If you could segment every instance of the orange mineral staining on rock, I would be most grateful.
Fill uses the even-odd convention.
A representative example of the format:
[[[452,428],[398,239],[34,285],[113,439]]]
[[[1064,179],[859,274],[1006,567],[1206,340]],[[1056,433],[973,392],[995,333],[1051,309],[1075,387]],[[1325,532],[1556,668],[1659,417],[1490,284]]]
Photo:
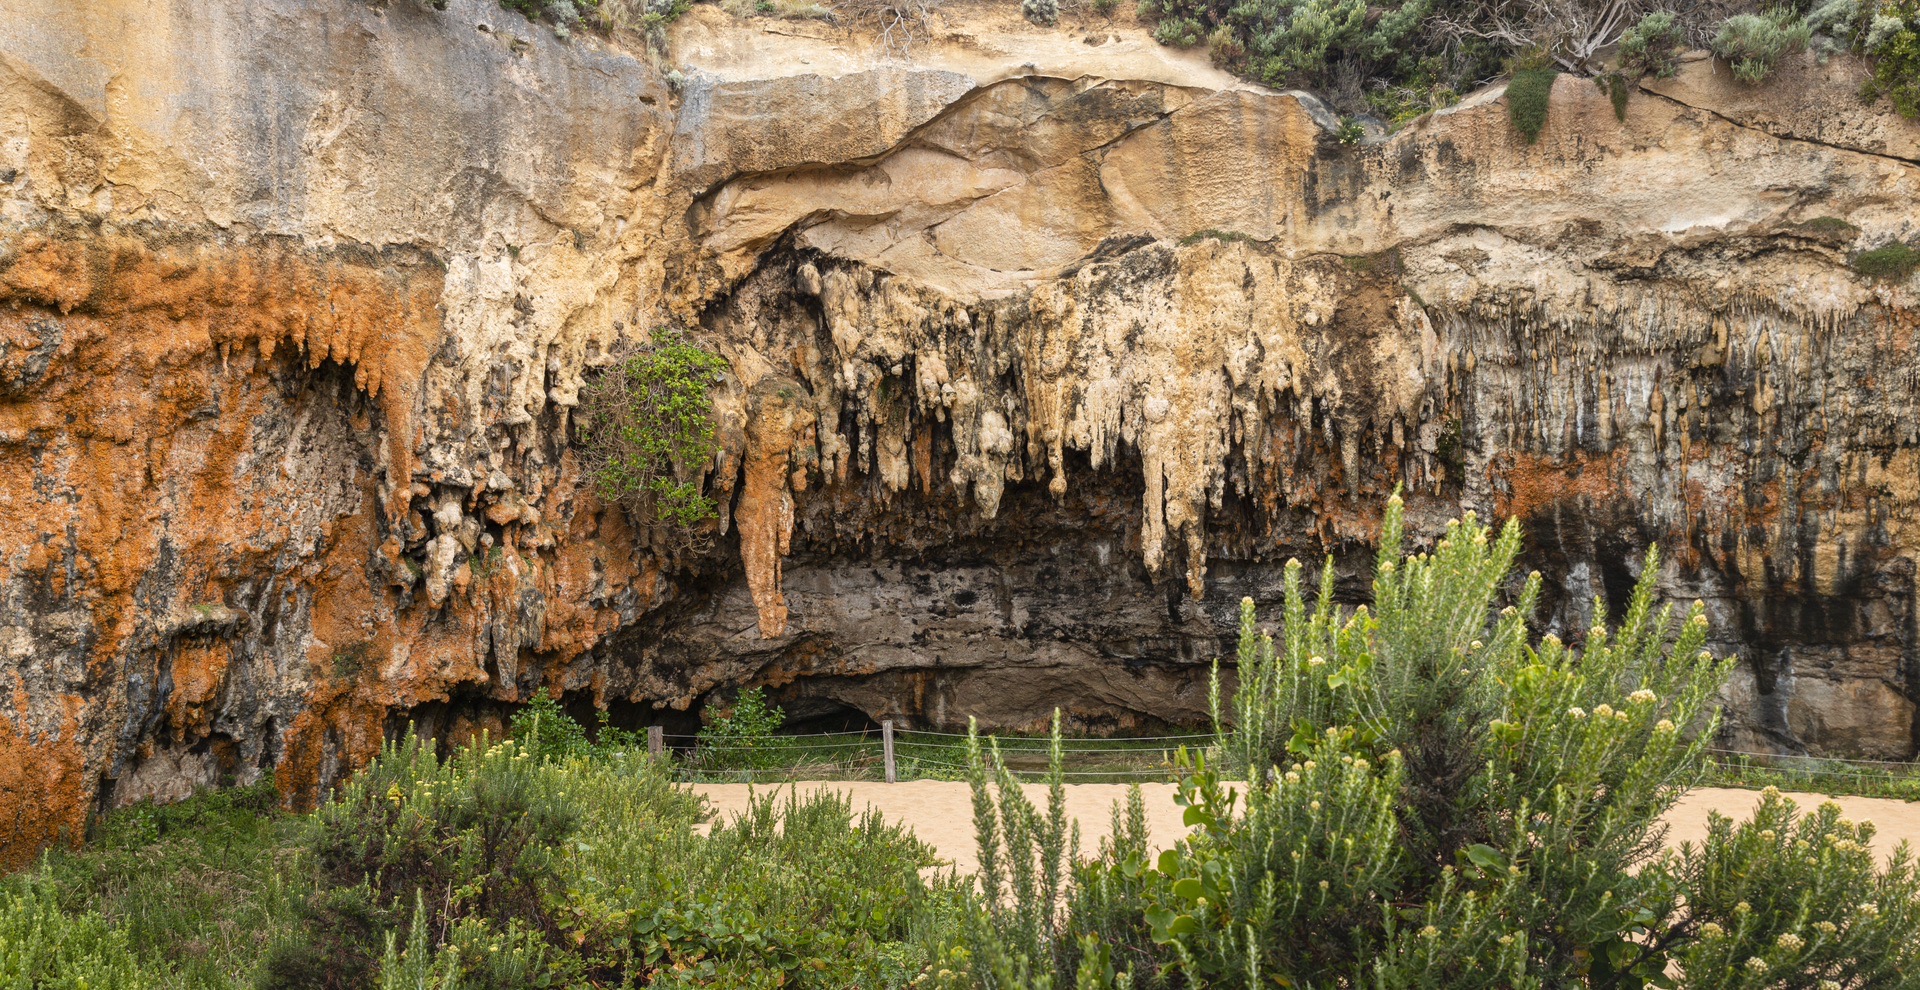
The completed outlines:
[[[78,845],[84,834],[90,788],[85,776],[85,761],[77,739],[76,726],[69,720],[56,735],[36,739],[18,729],[12,716],[0,715],[0,873],[24,866],[45,846],[59,841]]]
[[[815,423],[814,413],[801,403],[804,392],[798,383],[784,377],[767,376],[751,390],[744,469],[745,481],[734,516],[749,587],[758,613],[761,638],[774,639],[785,637],[788,617],[786,601],[781,589],[782,560],[788,552],[794,518],[791,468],[795,446],[809,444]]]

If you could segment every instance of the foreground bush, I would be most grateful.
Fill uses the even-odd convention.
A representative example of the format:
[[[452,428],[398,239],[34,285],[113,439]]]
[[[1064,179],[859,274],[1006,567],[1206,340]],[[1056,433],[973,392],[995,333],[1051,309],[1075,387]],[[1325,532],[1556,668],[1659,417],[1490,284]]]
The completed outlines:
[[[964,954],[979,986],[1441,987],[1665,987],[1674,973],[1689,987],[1920,987],[1920,882],[1904,853],[1882,871],[1864,847],[1869,834],[1828,807],[1802,817],[1774,793],[1748,824],[1717,821],[1708,846],[1665,853],[1659,818],[1697,778],[1718,717],[1712,702],[1730,667],[1702,651],[1707,621],[1698,605],[1680,622],[1651,602],[1658,561],[1653,554],[1617,628],[1599,610],[1579,649],[1526,631],[1542,579],[1534,574],[1495,612],[1520,540],[1514,524],[1497,537],[1470,516],[1452,524],[1430,553],[1405,554],[1397,498],[1385,516],[1371,604],[1349,611],[1334,604],[1331,565],[1310,608],[1298,565],[1289,566],[1279,640],[1258,630],[1250,601],[1243,605],[1237,687],[1212,752],[1185,759],[1179,794],[1193,835],[1152,858],[1139,810],[1116,811],[1116,838],[1075,871],[1075,889],[1061,898],[1031,877],[1057,875],[1069,854],[1045,815],[1001,783],[999,825],[983,817],[982,856],[996,846],[1040,906],[1022,913],[997,907],[991,879]],[[976,802],[986,804],[992,754],[976,757]]]
[[[98,914],[91,912],[72,914],[62,911],[53,893],[35,884],[23,889],[0,893],[0,988],[24,990],[142,990],[159,985],[141,965],[123,932],[109,927]]]
[[[943,924],[946,882],[923,880],[919,871],[936,863],[929,847],[833,794],[781,801],[765,796],[734,821],[710,823],[698,796],[674,786],[664,769],[642,753],[611,752],[586,746],[578,725],[548,700],[517,721],[529,740],[471,744],[441,763],[429,745],[411,738],[393,745],[316,815],[313,844],[321,885],[298,932],[284,941],[265,970],[266,987],[406,987],[410,990],[505,990],[532,987],[643,986],[807,987],[900,986],[925,966]]]

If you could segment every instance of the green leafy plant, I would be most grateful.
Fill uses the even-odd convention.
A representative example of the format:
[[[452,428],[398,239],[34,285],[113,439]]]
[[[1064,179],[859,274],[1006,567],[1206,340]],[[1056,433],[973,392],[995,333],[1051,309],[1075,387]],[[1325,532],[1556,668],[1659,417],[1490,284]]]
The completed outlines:
[[[1886,97],[1898,113],[1909,118],[1920,118],[1920,0],[1886,0],[1872,15],[1866,32],[1860,43],[1862,51],[1873,60],[1873,77],[1861,94],[1870,100]]]
[[[1790,9],[1778,8],[1762,14],[1736,14],[1723,21],[1711,44],[1712,53],[1728,62],[1736,79],[1748,84],[1759,84],[1770,74],[1782,58],[1791,53],[1804,50],[1811,36],[1811,29]]]
[[[1547,120],[1552,89],[1559,72],[1553,67],[1528,67],[1517,69],[1512,75],[1506,93],[1510,121],[1518,132],[1531,144],[1536,142]]]
[[[1022,0],[1022,12],[1024,17],[1032,23],[1044,26],[1053,26],[1058,23],[1060,11],[1058,0]]]
[[[714,517],[718,506],[703,494],[700,478],[718,450],[710,389],[724,379],[726,361],[692,343],[675,330],[657,329],[649,346],[602,373],[582,392],[582,439],[590,476],[601,496],[627,505],[645,517],[685,531]]]
[[[566,713],[551,689],[541,689],[530,702],[514,715],[510,723],[510,736],[519,747],[535,759],[552,761],[585,756],[592,752],[584,727]]]
[[[1620,70],[1633,77],[1652,75],[1658,78],[1668,78],[1676,74],[1678,69],[1678,56],[1685,42],[1684,32],[1672,12],[1662,10],[1649,13],[1622,35],[1619,47]]]
[[[763,688],[749,688],[738,693],[730,706],[720,711],[699,731],[696,769],[703,772],[730,772],[779,769],[790,763],[795,755],[776,734],[785,720],[785,713],[780,707],[767,704]]]

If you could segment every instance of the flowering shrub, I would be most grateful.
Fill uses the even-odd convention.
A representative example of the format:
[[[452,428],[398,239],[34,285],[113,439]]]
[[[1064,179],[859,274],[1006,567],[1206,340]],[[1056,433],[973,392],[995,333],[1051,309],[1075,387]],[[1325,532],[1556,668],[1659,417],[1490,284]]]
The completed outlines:
[[[1298,563],[1288,566],[1279,639],[1259,630],[1251,601],[1243,602],[1237,688],[1229,704],[1215,703],[1218,740],[1208,753],[1182,754],[1179,793],[1192,834],[1157,857],[1149,855],[1142,814],[1116,811],[1116,838],[1075,870],[1075,889],[1036,942],[995,908],[980,909],[1002,937],[972,940],[970,956],[1028,959],[1046,971],[1020,985],[986,966],[973,973],[980,986],[1573,987],[1669,987],[1669,969],[1685,972],[1690,987],[1920,986],[1920,889],[1906,860],[1876,871],[1862,830],[1824,809],[1799,821],[1777,796],[1739,830],[1720,820],[1708,848],[1665,854],[1660,817],[1698,777],[1718,716],[1712,702],[1731,665],[1702,651],[1708,624],[1698,604],[1682,619],[1652,603],[1659,559],[1652,552],[1617,627],[1597,602],[1594,624],[1577,647],[1526,630],[1543,579],[1533,573],[1496,612],[1520,539],[1514,523],[1496,535],[1469,513],[1426,553],[1406,553],[1398,498],[1386,510],[1370,606],[1337,606],[1330,561],[1311,607]]]
[[[1902,850],[1887,868],[1879,869],[1868,846],[1873,825],[1848,821],[1831,801],[1804,815],[1776,789],[1768,787],[1750,821],[1736,825],[1723,815],[1712,814],[1707,840],[1699,846],[1689,845],[1659,865],[1659,878],[1686,892],[1667,926],[1668,936],[1679,943],[1673,954],[1690,990],[1728,990],[1769,987],[1911,987],[1920,977],[1910,975],[1920,963],[1913,936],[1920,928],[1920,889],[1910,857]]]

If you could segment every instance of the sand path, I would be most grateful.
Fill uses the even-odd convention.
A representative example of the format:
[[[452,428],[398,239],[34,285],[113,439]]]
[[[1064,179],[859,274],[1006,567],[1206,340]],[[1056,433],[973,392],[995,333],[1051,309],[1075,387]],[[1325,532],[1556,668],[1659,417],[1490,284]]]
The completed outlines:
[[[856,809],[871,805],[888,818],[906,825],[965,873],[977,869],[970,791],[966,783],[922,780],[889,784],[869,782],[806,782],[776,785],[716,784],[690,785],[723,814],[731,815],[745,808],[750,790],[763,795],[773,791],[831,789],[848,794]],[[1758,791],[1702,787],[1689,793],[1667,817],[1670,844],[1701,840],[1707,833],[1708,811],[1718,811],[1741,821],[1758,801]],[[1900,841],[1907,840],[1920,847],[1920,803],[1877,798],[1835,797],[1849,818],[1874,821],[1878,830],[1872,845],[1884,858]],[[1068,814],[1080,823],[1083,850],[1091,852],[1110,831],[1111,808],[1126,797],[1127,784],[1070,784],[1066,785]],[[1181,821],[1182,808],[1173,802],[1173,784],[1153,783],[1142,785],[1152,839],[1157,847],[1168,847],[1185,834]],[[1810,809],[1828,798],[1820,794],[1789,793],[1803,808]],[[1044,808],[1045,787],[1027,784],[1028,796]]]

